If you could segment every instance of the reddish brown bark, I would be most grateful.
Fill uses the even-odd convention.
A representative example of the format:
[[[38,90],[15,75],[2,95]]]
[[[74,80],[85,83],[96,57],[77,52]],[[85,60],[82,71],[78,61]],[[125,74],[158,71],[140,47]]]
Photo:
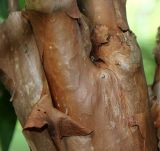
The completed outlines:
[[[148,95],[140,51],[134,35],[130,30],[127,23],[124,0],[105,1],[103,0],[92,0],[78,1],[80,12],[75,0],[61,1],[33,1],[27,0],[27,12],[13,14],[0,28],[3,36],[1,41],[0,39],[1,56],[5,55],[3,50],[7,50],[8,54],[1,61],[11,58],[8,64],[1,64],[2,75],[5,75],[5,82],[14,93],[14,106],[18,116],[24,129],[25,134],[33,151],[55,150],[64,151],[114,151],[112,150],[120,151],[124,150],[131,151],[157,151],[157,142],[149,108]],[[11,30],[11,25],[18,27],[16,32]],[[18,22],[13,23],[12,17]]]
[[[154,51],[156,63],[157,65],[155,75],[154,82],[152,86],[152,95],[151,99],[152,103],[152,114],[154,121],[154,126],[158,128],[157,132],[157,136],[159,140],[158,146],[160,149],[160,28],[159,26],[157,37],[157,45]]]

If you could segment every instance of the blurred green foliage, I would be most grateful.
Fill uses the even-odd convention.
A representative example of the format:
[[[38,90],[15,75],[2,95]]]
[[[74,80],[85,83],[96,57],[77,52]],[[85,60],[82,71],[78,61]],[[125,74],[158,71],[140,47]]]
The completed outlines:
[[[0,20],[2,20],[2,19],[7,17],[8,11],[7,4],[8,6],[7,0],[0,0]]]
[[[152,84],[154,75],[155,67],[154,57],[153,54],[153,50],[156,45],[156,39],[157,29],[159,25],[160,27],[160,19],[159,21],[160,15],[160,0],[128,0],[127,3],[127,12],[128,16],[127,16],[130,27],[132,31],[136,34],[138,42],[141,48],[143,57],[143,61],[144,65],[145,73],[147,79],[147,83],[150,84]]]
[[[17,123],[14,135],[13,136],[12,142],[11,142],[9,151],[30,151],[30,150],[24,137],[22,133],[22,129],[18,121]]]
[[[12,104],[9,100],[10,100],[10,96],[7,90],[6,91],[4,87],[1,83],[0,85],[0,137],[1,147],[3,151],[8,151],[9,145],[10,145],[10,141],[11,141],[15,126],[16,122],[16,116],[14,112],[14,110]]]
[[[25,7],[25,0],[19,0],[19,8],[22,9]]]
[[[137,39],[142,51],[143,60],[145,72],[148,84],[152,84],[154,75],[155,67],[154,57],[153,54],[153,50],[155,46],[156,37],[157,29],[160,24],[159,17],[160,19],[160,0],[128,0],[127,3],[127,16],[130,28],[137,36]],[[2,85],[0,85],[0,151],[6,151],[8,147],[11,137],[12,139],[13,130],[14,132],[12,142],[11,142],[9,151],[29,151],[29,149],[25,140],[22,134],[22,130],[20,125],[17,121],[15,132],[14,129],[15,121],[16,121],[15,114],[12,107],[10,102],[9,101],[9,96],[8,92],[4,89]],[[0,0],[0,22],[1,22],[7,17],[8,13],[7,4],[7,0]],[[24,1],[26,0],[19,0],[19,5],[20,9],[24,8]]]

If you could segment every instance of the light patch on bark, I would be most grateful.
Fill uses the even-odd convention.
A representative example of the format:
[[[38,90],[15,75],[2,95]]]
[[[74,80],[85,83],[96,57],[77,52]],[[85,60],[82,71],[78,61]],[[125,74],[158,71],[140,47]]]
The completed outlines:
[[[118,106],[114,106],[113,108],[113,112],[116,118],[117,117],[118,117],[120,113],[119,108]]]
[[[116,127],[116,123],[114,121],[110,121],[108,125],[107,124],[107,128],[111,130],[115,128]]]

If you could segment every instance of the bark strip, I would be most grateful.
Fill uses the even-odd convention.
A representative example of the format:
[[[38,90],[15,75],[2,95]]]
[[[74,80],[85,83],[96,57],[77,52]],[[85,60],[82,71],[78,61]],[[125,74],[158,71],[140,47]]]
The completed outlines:
[[[157,136],[159,140],[158,146],[160,149],[160,27],[158,28],[157,41],[157,45],[154,51],[156,63],[157,64],[156,69],[154,80],[154,82],[152,86],[152,94],[153,92],[151,100],[152,106],[152,115],[154,120],[154,124],[157,129]]]
[[[49,91],[47,89],[47,85],[45,77],[42,69],[36,44],[35,40],[30,27],[27,21],[21,14],[21,12],[15,12],[17,13],[12,13],[9,17],[4,23],[0,25],[0,65],[1,75],[3,75],[3,82],[9,89],[12,95],[13,101],[12,101],[14,108],[22,126],[24,126],[34,105],[38,102],[43,95],[42,91],[45,87],[47,93],[49,94]],[[48,134],[47,130],[39,131],[32,131],[28,132],[24,131],[24,134],[29,145],[33,151],[42,151],[46,150],[48,151],[52,151],[56,150],[55,146],[50,138],[49,134]]]

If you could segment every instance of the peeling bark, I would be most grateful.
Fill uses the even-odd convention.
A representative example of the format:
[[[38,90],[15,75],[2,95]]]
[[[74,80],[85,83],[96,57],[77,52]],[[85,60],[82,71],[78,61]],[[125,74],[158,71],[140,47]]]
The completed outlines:
[[[160,150],[160,27],[158,28],[157,41],[157,45],[154,51],[156,63],[157,64],[154,80],[154,82],[152,86],[152,96],[151,100],[152,106],[152,115],[154,120],[154,124],[157,129],[157,136],[159,140],[158,146]]]
[[[46,82],[41,65],[37,48],[35,40],[30,27],[26,19],[23,18],[20,12],[16,12],[11,14],[7,20],[0,26],[0,63],[1,74],[2,79],[5,84],[9,89],[12,95],[13,103],[14,108],[22,126],[23,127],[34,105],[40,100],[42,93],[43,88],[47,86]],[[48,150],[48,151],[52,150],[52,151],[56,150],[54,145],[49,136],[48,132],[45,129],[44,131],[34,132],[35,131],[29,132],[24,132],[28,142],[33,151],[41,151]]]
[[[129,29],[126,18],[125,3],[127,1],[121,0],[108,1],[100,0],[79,0],[77,5],[75,0],[61,1],[56,0],[51,2],[51,0],[41,1],[34,1],[26,0],[26,11],[19,13],[13,13],[0,27],[1,36],[0,45],[0,67],[1,71],[0,74],[5,84],[10,90],[13,95],[13,104],[17,115],[24,129],[24,133],[32,150],[33,151],[51,151],[55,150],[62,151],[120,151],[124,150],[131,151],[157,151],[157,142],[149,108],[148,93],[145,79],[140,51],[134,35]],[[16,30],[11,29],[16,26]]]

